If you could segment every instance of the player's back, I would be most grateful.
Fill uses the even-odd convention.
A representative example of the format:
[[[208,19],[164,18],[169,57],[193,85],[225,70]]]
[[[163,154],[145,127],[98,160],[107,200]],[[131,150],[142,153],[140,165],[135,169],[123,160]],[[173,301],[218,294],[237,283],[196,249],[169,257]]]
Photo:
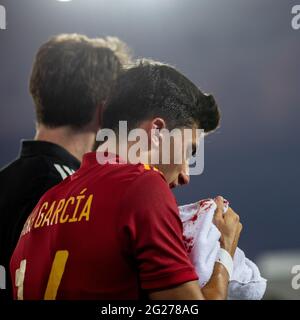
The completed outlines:
[[[114,164],[99,165],[95,158],[95,153],[90,153],[85,156],[82,166],[77,172],[47,192],[41,199],[26,222],[19,241],[11,261],[11,269],[14,285],[14,297],[20,299],[130,299],[139,297],[136,274],[130,258],[124,256],[120,242],[118,227],[121,209],[120,205],[128,186],[139,176],[144,173],[145,169],[144,165]]]

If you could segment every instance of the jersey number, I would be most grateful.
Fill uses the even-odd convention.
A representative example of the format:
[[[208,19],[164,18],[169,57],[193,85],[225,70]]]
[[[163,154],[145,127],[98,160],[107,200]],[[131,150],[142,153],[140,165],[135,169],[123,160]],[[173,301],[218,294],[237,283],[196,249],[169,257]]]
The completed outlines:
[[[56,300],[57,293],[65,268],[66,264],[69,254],[69,252],[65,250],[61,250],[56,252],[54,260],[52,264],[51,270],[48,281],[44,297],[45,300]],[[15,284],[17,288],[17,296],[18,300],[23,300],[24,287],[24,283],[26,267],[26,259],[21,261],[19,269],[16,270],[15,279]]]

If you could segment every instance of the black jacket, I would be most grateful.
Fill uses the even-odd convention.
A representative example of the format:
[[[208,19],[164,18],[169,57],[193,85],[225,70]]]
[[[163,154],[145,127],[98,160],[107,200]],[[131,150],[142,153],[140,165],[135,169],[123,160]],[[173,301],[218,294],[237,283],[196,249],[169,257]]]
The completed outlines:
[[[6,290],[0,290],[0,299],[10,299],[12,294],[9,267],[10,258],[17,243],[24,224],[26,220],[43,194],[75,171],[80,167],[80,162],[66,150],[58,145],[52,143],[41,141],[22,141],[20,156],[14,161],[0,171],[0,265],[5,267],[6,273]]]

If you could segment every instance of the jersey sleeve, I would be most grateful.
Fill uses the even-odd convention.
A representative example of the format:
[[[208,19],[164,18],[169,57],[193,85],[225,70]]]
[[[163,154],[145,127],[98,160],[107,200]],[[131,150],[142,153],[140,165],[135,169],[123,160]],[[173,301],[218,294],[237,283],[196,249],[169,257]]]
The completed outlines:
[[[166,181],[161,177],[159,173],[152,171],[148,171],[137,178],[129,187],[124,195],[120,216],[119,233],[121,240],[121,246],[125,249],[125,254],[131,257],[138,271],[140,284],[142,289],[150,290],[155,289],[162,289],[199,279],[188,257],[183,242],[183,229],[175,199]]]

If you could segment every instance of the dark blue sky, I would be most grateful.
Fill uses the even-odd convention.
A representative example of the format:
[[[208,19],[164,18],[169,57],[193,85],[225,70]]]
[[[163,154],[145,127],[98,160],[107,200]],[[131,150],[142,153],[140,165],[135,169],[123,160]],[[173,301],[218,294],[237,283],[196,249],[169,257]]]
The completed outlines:
[[[34,54],[41,43],[52,35],[63,32],[78,32],[93,36],[115,35],[126,41],[137,57],[149,57],[173,64],[204,90],[214,93],[222,112],[222,121],[220,129],[205,140],[205,170],[201,176],[192,177],[190,185],[179,189],[175,192],[179,203],[191,202],[198,199],[221,194],[229,200],[232,206],[240,215],[245,227],[240,244],[252,258],[265,251],[285,249],[300,249],[300,207],[299,203],[300,179],[299,159],[300,155],[299,141],[300,131],[300,32],[291,28],[291,8],[298,1],[278,0],[120,0],[74,0],[68,3],[60,3],[53,0],[0,0],[0,4],[6,5],[8,29],[0,32],[0,166],[17,156],[20,138],[32,138],[34,131],[34,118],[33,105],[28,92],[28,78]]]

